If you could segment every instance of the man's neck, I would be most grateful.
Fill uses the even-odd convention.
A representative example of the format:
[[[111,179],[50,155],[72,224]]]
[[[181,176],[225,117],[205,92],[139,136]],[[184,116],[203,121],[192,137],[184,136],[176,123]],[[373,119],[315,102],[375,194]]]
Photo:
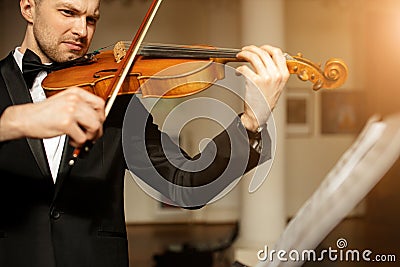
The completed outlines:
[[[33,35],[33,31],[29,24],[28,25],[23,42],[22,43],[19,50],[21,53],[25,53],[26,49],[29,49],[40,57],[42,63],[51,63],[52,61],[42,52],[37,43]]]

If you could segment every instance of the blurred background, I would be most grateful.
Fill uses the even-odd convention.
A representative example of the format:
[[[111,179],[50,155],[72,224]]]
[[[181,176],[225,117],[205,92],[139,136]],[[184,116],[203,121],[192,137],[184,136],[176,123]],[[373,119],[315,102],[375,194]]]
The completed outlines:
[[[185,44],[205,44],[220,47],[238,48],[248,44],[272,44],[293,55],[300,53],[313,62],[324,64],[331,57],[341,58],[348,64],[349,76],[347,81],[340,89],[313,91],[311,83],[299,81],[293,74],[274,114],[277,130],[277,150],[274,163],[267,180],[256,193],[249,194],[247,189],[250,179],[245,177],[230,193],[220,200],[196,211],[183,210],[162,204],[145,194],[127,174],[126,185],[126,218],[130,245],[131,267],[164,266],[153,255],[163,255],[167,252],[181,252],[191,248],[203,251],[213,251],[211,263],[206,261],[202,266],[227,266],[236,259],[252,265],[257,261],[256,252],[266,245],[270,246],[276,241],[288,222],[311,195],[340,157],[352,143],[369,117],[374,114],[379,114],[383,117],[400,112],[400,81],[397,76],[400,69],[400,1],[393,0],[165,0],[161,6],[146,38],[146,42]],[[377,253],[400,255],[400,232],[398,227],[400,220],[400,179],[400,163],[396,163],[359,205],[321,242],[320,247],[334,247],[338,238],[345,238],[351,247],[362,249],[368,248]],[[151,1],[147,0],[102,0],[101,16],[91,50],[111,45],[120,40],[131,40],[139,25]],[[23,40],[25,23],[19,12],[18,0],[0,0],[0,54],[3,58]],[[191,154],[198,152],[199,143],[203,138],[215,136],[221,130],[213,124],[207,126],[202,122],[184,128],[180,143]],[[168,111],[184,99],[161,101],[154,112],[157,121],[162,121]],[[199,95],[220,98],[230,101],[240,110],[242,104],[219,90],[211,88]],[[307,263],[306,266],[365,266],[367,263],[347,262]],[[398,266],[394,263],[370,263],[374,266]],[[198,263],[207,256],[199,256]],[[193,262],[185,266],[196,266]],[[197,257],[191,254],[191,261]]]

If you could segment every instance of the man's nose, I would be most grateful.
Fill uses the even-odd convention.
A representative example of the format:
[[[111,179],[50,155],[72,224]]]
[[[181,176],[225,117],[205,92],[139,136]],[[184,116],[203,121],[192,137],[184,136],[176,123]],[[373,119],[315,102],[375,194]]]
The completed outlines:
[[[87,25],[86,18],[82,17],[82,18],[77,19],[74,24],[72,29],[72,33],[76,35],[77,35],[82,38],[87,36]]]

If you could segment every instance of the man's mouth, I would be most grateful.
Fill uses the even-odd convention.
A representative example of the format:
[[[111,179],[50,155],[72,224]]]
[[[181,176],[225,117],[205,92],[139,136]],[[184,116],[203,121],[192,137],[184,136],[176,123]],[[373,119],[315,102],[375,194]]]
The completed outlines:
[[[67,41],[62,42],[71,50],[76,51],[80,51],[84,48],[84,44],[80,43],[82,42]]]

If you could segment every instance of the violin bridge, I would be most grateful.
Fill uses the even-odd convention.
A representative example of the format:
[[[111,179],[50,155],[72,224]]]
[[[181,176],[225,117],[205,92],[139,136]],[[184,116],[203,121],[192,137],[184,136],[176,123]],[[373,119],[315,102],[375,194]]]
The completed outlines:
[[[113,50],[115,61],[118,63],[124,58],[127,52],[125,45],[126,44],[122,41],[120,41],[116,43]]]

